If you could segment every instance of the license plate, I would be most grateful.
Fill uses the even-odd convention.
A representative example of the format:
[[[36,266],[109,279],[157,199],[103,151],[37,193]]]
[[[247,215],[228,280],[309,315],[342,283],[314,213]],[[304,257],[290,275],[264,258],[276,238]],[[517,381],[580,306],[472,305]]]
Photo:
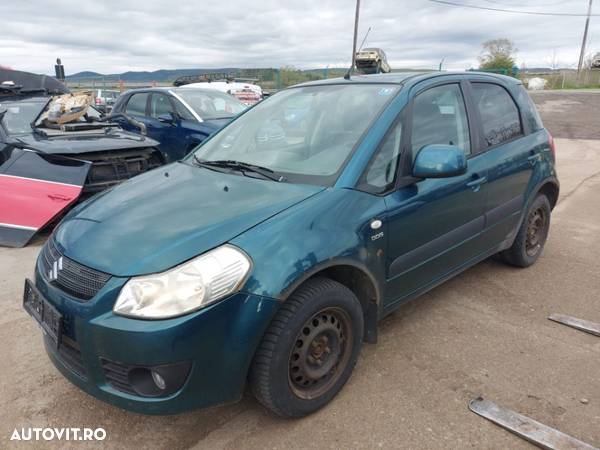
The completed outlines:
[[[23,299],[23,308],[36,320],[55,347],[59,347],[62,329],[62,316],[55,307],[48,302],[30,280],[26,278],[25,283]]]

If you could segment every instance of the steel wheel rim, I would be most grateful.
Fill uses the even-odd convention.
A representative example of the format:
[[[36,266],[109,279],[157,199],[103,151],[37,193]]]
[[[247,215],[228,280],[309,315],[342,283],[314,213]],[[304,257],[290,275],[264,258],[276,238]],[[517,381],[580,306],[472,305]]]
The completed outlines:
[[[526,240],[525,246],[526,254],[531,257],[536,256],[540,251],[544,243],[548,220],[546,211],[542,206],[530,212],[528,218],[528,222]]]
[[[288,370],[289,385],[296,396],[305,399],[317,398],[325,393],[338,381],[349,361],[354,338],[352,334],[350,315],[340,308],[325,308],[312,316],[303,326],[297,335],[289,357]]]

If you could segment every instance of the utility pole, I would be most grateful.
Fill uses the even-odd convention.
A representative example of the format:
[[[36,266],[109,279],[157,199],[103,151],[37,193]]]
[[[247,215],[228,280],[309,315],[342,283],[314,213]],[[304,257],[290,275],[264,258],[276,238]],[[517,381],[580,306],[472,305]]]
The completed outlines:
[[[578,66],[578,75],[579,75],[583,67],[585,52],[586,45],[590,19],[592,11],[592,6],[593,0],[589,0],[587,15],[582,43],[581,49]]]
[[[357,46],[357,36],[358,28],[359,16],[360,4],[360,0],[357,0],[356,3],[355,21],[354,28],[353,47],[352,60],[351,71],[353,70],[355,66],[355,62]]]

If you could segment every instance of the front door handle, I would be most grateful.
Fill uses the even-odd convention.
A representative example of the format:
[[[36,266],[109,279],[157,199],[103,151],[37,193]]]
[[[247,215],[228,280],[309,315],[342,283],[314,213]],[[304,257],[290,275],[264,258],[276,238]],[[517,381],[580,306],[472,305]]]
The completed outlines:
[[[475,192],[479,191],[481,185],[488,181],[486,177],[479,177],[467,183],[468,188],[469,187]]]

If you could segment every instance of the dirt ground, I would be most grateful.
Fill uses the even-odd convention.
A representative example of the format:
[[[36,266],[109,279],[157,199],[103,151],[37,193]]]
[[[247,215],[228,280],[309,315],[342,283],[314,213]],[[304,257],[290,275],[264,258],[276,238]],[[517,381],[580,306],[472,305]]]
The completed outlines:
[[[99,442],[9,442],[13,429],[27,427],[102,427],[108,432],[102,448],[226,449],[383,448],[439,449],[456,448],[529,448],[533,446],[468,411],[467,402],[479,394],[600,448],[600,338],[546,320],[553,311],[600,322],[600,139],[600,93],[543,93],[534,95],[549,128],[557,139],[558,168],[562,186],[560,201],[553,215],[550,236],[544,253],[536,265],[526,270],[511,268],[489,259],[404,307],[381,322],[379,344],[365,345],[353,376],[338,397],[319,413],[301,420],[282,420],[268,413],[249,396],[237,404],[166,417],[152,417],[126,412],[98,401],[75,388],[56,371],[44,353],[40,331],[21,308],[22,279],[31,274],[40,243],[21,249],[0,249],[0,295],[4,308],[0,320],[0,448],[100,448]]]

